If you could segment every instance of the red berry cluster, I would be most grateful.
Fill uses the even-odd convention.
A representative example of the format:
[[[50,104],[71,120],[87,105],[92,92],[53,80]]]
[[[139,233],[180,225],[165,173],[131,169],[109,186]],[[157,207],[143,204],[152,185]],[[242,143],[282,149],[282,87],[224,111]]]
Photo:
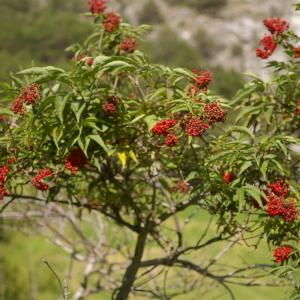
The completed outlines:
[[[273,17],[263,20],[263,23],[268,30],[273,34],[281,34],[289,28],[289,25],[287,21],[283,19],[276,17]]]
[[[259,44],[262,45],[262,48],[258,48],[256,49],[256,53],[257,57],[259,57],[263,59],[266,59],[272,55],[275,50],[277,46],[277,44],[273,37],[274,36],[268,35],[264,37],[263,37]]]
[[[268,30],[269,30],[272,35],[268,35],[262,38],[263,39],[259,42],[262,47],[263,48],[258,48],[256,49],[256,53],[257,57],[259,57],[263,59],[266,59],[272,55],[275,50],[277,46],[277,42],[275,41],[275,37],[285,32],[289,27],[289,25],[287,21],[283,19],[281,19],[277,17],[271,17],[273,18],[266,19],[262,22]]]
[[[209,126],[203,119],[202,117],[193,117],[188,121],[186,129],[187,134],[193,137],[198,137],[205,133],[208,130]]]
[[[4,196],[7,195],[6,184],[7,176],[9,171],[9,167],[6,165],[4,165],[4,166],[0,168],[0,201],[3,200]]]
[[[107,98],[105,103],[104,103],[102,107],[103,107],[104,112],[109,115],[112,115],[116,113],[118,109],[118,106],[119,98],[115,96],[111,96]]]
[[[290,223],[294,221],[298,218],[299,212],[297,208],[296,203],[294,199],[290,199],[286,201],[284,209],[282,216],[285,222]]]
[[[195,85],[199,88],[205,91],[207,88],[207,87],[211,82],[213,78],[211,71],[207,70],[203,70],[203,71],[195,69],[192,71],[197,75],[195,79]]]
[[[297,101],[296,113],[299,117],[300,115],[300,100]]]
[[[20,95],[16,97],[12,104],[11,109],[15,114],[24,114],[26,111],[26,107],[25,109],[24,105],[29,105],[34,104],[39,100],[40,100],[41,95],[40,94],[39,85],[38,85],[34,83],[23,88]]]
[[[290,246],[279,246],[281,247],[277,247],[273,252],[273,255],[277,263],[281,263],[288,259],[291,254],[293,253],[294,249]]]
[[[283,213],[285,205],[285,202],[283,197],[277,196],[272,193],[269,193],[267,199],[268,197],[267,211],[269,215],[269,216],[273,217],[277,216],[281,216]]]
[[[22,114],[26,113],[26,109],[23,104],[24,104],[22,100],[21,101],[20,97],[16,97],[11,106],[11,110],[16,114]]]
[[[88,3],[90,12],[94,14],[101,14],[105,11],[106,7],[106,1],[104,0],[90,0]]]
[[[53,174],[51,169],[47,168],[46,169],[40,170],[37,174],[32,180],[32,184],[34,185],[36,189],[44,191],[49,190],[50,186],[42,181],[44,180],[44,179],[52,176]]]
[[[195,73],[197,75],[195,79],[195,83],[198,87],[203,88],[207,87],[210,82],[211,82],[213,78],[212,73],[208,70],[204,70],[202,71],[197,69],[193,69],[193,73]]]
[[[275,195],[285,197],[289,194],[290,190],[289,185],[283,178],[281,178],[276,181],[269,184],[268,187]]]
[[[103,23],[105,31],[110,32],[112,32],[118,29],[120,24],[121,20],[120,16],[113,12],[109,13],[108,12],[105,16]]]
[[[137,47],[137,43],[135,38],[130,37],[128,38],[127,38],[120,43],[119,48],[121,50],[128,53],[131,53],[135,51]]]
[[[11,165],[12,164],[16,163],[17,162],[17,158],[14,156],[10,156],[12,157],[8,157],[7,162],[7,164]]]
[[[170,147],[173,147],[177,145],[179,141],[179,138],[174,134],[170,132],[170,129],[174,127],[177,123],[178,122],[174,119],[167,119],[159,121],[153,126],[152,131],[153,133],[157,135],[166,136],[165,141],[164,139],[164,144]]]
[[[204,107],[205,115],[208,120],[208,123],[211,125],[217,122],[224,122],[226,119],[226,113],[222,108],[219,102],[214,102],[212,103],[206,104]]]
[[[209,128],[212,125],[217,122],[224,122],[226,118],[226,111],[224,111],[218,101],[212,103],[204,104],[204,114],[201,116],[193,116],[189,114],[184,113],[180,115],[181,120],[180,125],[181,129],[183,129],[187,135],[194,137],[199,137],[205,133]],[[168,119],[157,122],[152,129],[152,132],[157,135],[168,135],[164,143],[171,147],[175,146],[179,141],[178,137],[177,137],[172,133],[168,130],[176,125],[177,121],[174,119]]]
[[[32,84],[27,86],[23,88],[20,96],[21,100],[25,102],[25,104],[29,105],[34,104],[40,99],[40,96],[39,85],[38,85],[34,83]]]
[[[65,160],[65,165],[66,169],[70,170],[73,174],[75,174],[77,173],[79,168],[84,166],[84,165],[88,163],[88,161],[85,155],[82,151],[81,149],[77,148],[73,149],[72,149],[69,155]]]
[[[268,185],[270,191],[267,198],[268,198],[267,207],[266,209],[269,216],[273,217],[278,216],[282,217],[285,222],[290,223],[294,221],[298,218],[299,212],[295,202],[293,198],[288,199],[284,199],[289,195],[289,186],[287,182],[286,183],[284,179],[280,179]]]
[[[0,122],[6,121],[5,120],[5,116],[4,115],[0,115]]]
[[[164,144],[168,146],[169,147],[173,147],[177,145],[179,141],[179,138],[172,133],[168,133],[164,142]]]
[[[159,121],[153,126],[152,131],[154,134],[159,135],[167,135],[169,133],[169,129],[176,125],[177,121],[174,119],[165,119],[167,120],[163,120]]]
[[[108,114],[113,114],[117,112],[117,107],[114,103],[110,102],[105,102],[103,105],[103,110]]]
[[[293,49],[295,58],[300,58],[300,47],[294,47]]]
[[[232,182],[235,178],[234,174],[231,172],[228,171],[224,173],[223,177],[223,181],[228,184]]]
[[[194,80],[194,81],[193,85],[188,88],[188,92],[187,94],[192,97],[196,95],[200,92],[204,93],[207,91],[209,83],[212,81],[213,77],[212,73],[208,70],[202,70],[195,68],[191,70],[196,76]]]
[[[178,191],[183,194],[187,194],[190,191],[191,187],[189,183],[183,180],[181,180],[177,182],[176,185],[173,190],[176,191]]]
[[[89,66],[92,66],[94,62],[94,59],[91,57],[90,57],[86,60],[86,64]]]

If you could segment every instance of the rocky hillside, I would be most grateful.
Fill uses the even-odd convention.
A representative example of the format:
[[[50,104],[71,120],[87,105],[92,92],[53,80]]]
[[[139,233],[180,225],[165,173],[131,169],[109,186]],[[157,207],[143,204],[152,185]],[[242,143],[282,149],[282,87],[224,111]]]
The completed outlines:
[[[300,13],[296,13],[292,5],[296,1],[290,0],[216,0],[206,0],[207,4],[203,6],[203,10],[197,3],[206,2],[202,0],[130,0],[130,6],[126,0],[111,0],[117,8],[130,19],[130,21],[137,24],[143,21],[150,21],[153,16],[154,30],[151,37],[155,38],[155,32],[161,30],[162,26],[167,26],[172,33],[193,47],[207,60],[213,65],[244,72],[249,71],[263,73],[262,67],[264,62],[256,58],[255,53],[255,48],[257,43],[261,36],[266,32],[261,23],[261,20],[266,17],[275,16],[285,17],[290,20],[292,26],[296,31],[300,32]],[[207,7],[211,2],[211,8]],[[216,5],[221,2],[223,5]],[[280,52],[275,55],[280,56]]]

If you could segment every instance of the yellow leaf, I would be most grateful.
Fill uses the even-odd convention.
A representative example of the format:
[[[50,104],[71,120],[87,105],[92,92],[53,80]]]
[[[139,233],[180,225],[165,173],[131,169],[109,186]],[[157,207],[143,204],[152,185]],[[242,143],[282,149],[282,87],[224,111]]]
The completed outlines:
[[[127,164],[127,157],[126,152],[118,152],[118,157],[120,161],[123,168],[125,168]]]
[[[138,160],[135,154],[132,150],[130,150],[129,155],[130,158],[137,163],[138,163]]]

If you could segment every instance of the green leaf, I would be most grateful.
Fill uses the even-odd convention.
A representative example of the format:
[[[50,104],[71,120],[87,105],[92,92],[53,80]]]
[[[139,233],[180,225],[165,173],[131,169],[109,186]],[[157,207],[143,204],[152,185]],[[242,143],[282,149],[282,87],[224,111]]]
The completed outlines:
[[[240,100],[247,98],[254,92],[258,90],[261,90],[262,88],[263,87],[259,86],[253,82],[252,82],[246,86],[236,94],[230,103],[231,107],[232,105],[236,105]]]
[[[68,96],[63,97],[65,98],[60,97],[56,97],[55,106],[55,110],[56,108],[57,115],[61,123],[63,124],[64,118],[64,116],[63,115],[65,106],[68,99]]]
[[[262,195],[262,194],[260,189],[252,185],[247,184],[247,185],[242,188],[245,190],[246,194],[247,194],[255,199],[262,209],[263,207],[261,199]]]
[[[0,107],[0,114],[5,115],[12,116],[16,115],[11,111],[11,109],[6,108],[2,107]]]
[[[101,135],[90,135],[89,138],[93,140],[97,143],[104,149],[107,154],[110,154],[111,152],[107,147],[103,140],[100,136]]]
[[[135,68],[135,66],[126,62],[122,61],[113,61],[103,65],[104,68],[115,69],[113,68],[122,67]]]
[[[156,115],[149,115],[144,118],[144,119],[147,125],[149,130],[151,130],[154,124],[157,120],[157,119]]]
[[[81,115],[84,110],[86,106],[86,103],[83,101],[79,101],[81,102],[72,102],[71,105],[71,109],[74,113],[77,121],[79,124],[80,122]]]
[[[239,209],[240,211],[242,207],[245,203],[245,190],[242,188],[238,188],[236,191],[236,198],[239,203]]]
[[[133,119],[130,123],[131,124],[138,122],[139,120],[144,118],[145,116],[145,114],[141,114],[143,115],[140,115]]]
[[[186,77],[188,77],[192,79],[196,78],[195,77],[195,75],[190,71],[186,69],[182,68],[175,68],[173,71],[178,74],[182,75]]]
[[[53,138],[53,140],[58,150],[59,150],[60,146],[59,148],[59,142],[63,135],[63,131],[59,128],[57,127],[53,129],[51,133],[51,134]]]
[[[234,126],[230,128],[229,132],[238,132],[243,133],[250,137],[250,138],[254,140],[255,138],[255,137],[252,131],[247,128],[248,127],[240,126]]]
[[[264,181],[265,180],[267,180],[267,172],[269,164],[269,161],[267,160],[265,160],[262,164],[260,168],[260,172],[262,173]]]
[[[48,70],[44,67],[31,67],[33,68],[29,68],[16,73],[16,74],[21,75],[30,75],[32,74],[37,75],[44,74],[48,74]]]
[[[242,166],[240,169],[239,174],[240,175],[250,167],[254,164],[253,163],[252,161],[246,161]]]
[[[251,107],[246,107],[242,109],[241,110],[239,114],[238,114],[236,118],[236,122],[237,124],[240,120],[244,121],[244,117],[249,116],[255,115],[259,114],[261,110],[261,106],[257,107],[253,106],[255,107],[249,106]]]

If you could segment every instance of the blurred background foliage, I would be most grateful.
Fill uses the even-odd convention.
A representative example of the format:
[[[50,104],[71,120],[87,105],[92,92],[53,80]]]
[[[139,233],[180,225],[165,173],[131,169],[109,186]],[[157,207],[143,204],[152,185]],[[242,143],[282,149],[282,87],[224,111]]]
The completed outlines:
[[[186,6],[190,7],[196,10],[200,13],[206,13],[214,15],[218,13],[227,3],[227,0],[183,0],[185,1],[180,1],[180,4]],[[178,4],[178,0],[166,0],[171,4]]]
[[[91,26],[88,20],[80,14],[86,10],[86,0],[68,0],[64,1],[56,0],[0,0],[0,38],[2,42],[0,48],[0,81],[8,80],[8,73],[33,65],[54,65],[66,67],[70,64],[71,57],[64,51],[67,46],[75,42],[82,41],[90,31]],[[218,46],[212,37],[207,34],[204,29],[198,31],[195,45],[191,46],[168,27],[158,8],[152,0],[146,0],[143,7],[138,16],[138,24],[151,24],[153,28],[150,38],[141,43],[141,47],[148,55],[154,63],[160,63],[171,66],[193,68],[197,67],[210,68],[213,61],[213,53],[218,50]],[[212,69],[216,78],[213,88],[216,92],[230,98],[241,85],[242,81],[237,72],[220,67]],[[202,13],[216,13],[226,4],[226,0],[186,0],[180,1],[180,5],[187,5]],[[171,4],[179,1],[168,0]]]

